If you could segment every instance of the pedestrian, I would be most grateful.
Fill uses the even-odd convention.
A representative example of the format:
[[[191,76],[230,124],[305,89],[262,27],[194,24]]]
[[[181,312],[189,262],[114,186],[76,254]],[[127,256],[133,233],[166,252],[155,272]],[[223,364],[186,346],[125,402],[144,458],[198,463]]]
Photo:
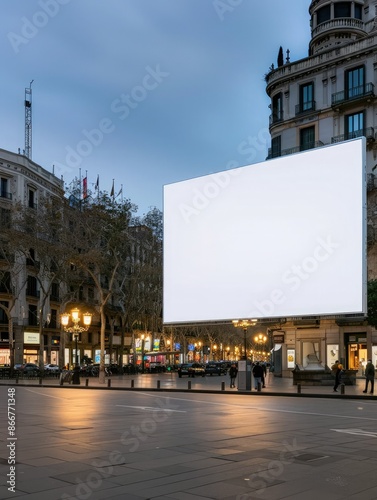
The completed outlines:
[[[335,374],[335,382],[333,390],[333,392],[338,392],[337,389],[339,385],[342,385],[342,377],[344,372],[343,370],[343,366],[342,364],[338,364],[338,367]]]
[[[257,361],[253,369],[254,383],[255,390],[258,390],[258,387],[262,385],[263,369],[259,362],[260,361]]]
[[[266,387],[265,382],[266,377],[267,373],[267,369],[266,364],[264,361],[262,364],[263,373],[262,371],[262,378],[261,383],[262,381],[262,387],[264,388]]]
[[[367,394],[369,382],[371,383],[371,387],[370,394],[373,394],[374,390],[374,386],[375,368],[373,364],[371,359],[369,359],[366,365],[365,370],[366,383],[365,384],[365,390],[362,392]]]
[[[232,364],[229,370],[230,380],[230,388],[235,388],[235,382],[238,372],[238,370],[235,364]]]
[[[338,368],[339,362],[337,359],[334,364],[331,366],[331,370],[334,375],[335,375],[336,372]]]

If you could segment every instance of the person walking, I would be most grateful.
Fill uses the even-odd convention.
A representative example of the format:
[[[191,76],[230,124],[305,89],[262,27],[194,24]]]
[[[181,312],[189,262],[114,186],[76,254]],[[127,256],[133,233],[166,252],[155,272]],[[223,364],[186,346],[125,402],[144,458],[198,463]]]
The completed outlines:
[[[254,384],[255,390],[258,390],[258,386],[262,386],[263,369],[259,362],[258,360],[253,368]]]
[[[230,388],[235,388],[235,382],[238,372],[238,370],[235,364],[232,364],[229,370],[230,380]]]
[[[265,382],[267,374],[267,369],[266,364],[264,361],[262,364],[262,387],[265,388],[266,388]]]
[[[362,393],[367,393],[368,391],[368,387],[370,381],[371,387],[370,394],[373,394],[374,390],[374,389],[375,368],[372,362],[373,361],[369,359],[365,368],[365,376],[366,378],[365,389]]]
[[[335,374],[335,382],[333,390],[333,392],[338,392],[337,390],[338,386],[342,384],[343,369],[343,365],[342,364],[338,364],[338,367]]]

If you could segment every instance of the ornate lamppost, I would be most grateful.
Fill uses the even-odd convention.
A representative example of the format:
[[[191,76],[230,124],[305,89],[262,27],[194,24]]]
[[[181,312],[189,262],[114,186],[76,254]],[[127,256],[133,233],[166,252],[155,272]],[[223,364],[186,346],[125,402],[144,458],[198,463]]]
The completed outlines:
[[[72,384],[80,384],[80,370],[78,358],[78,341],[80,333],[88,331],[91,324],[92,318],[92,314],[87,312],[83,314],[83,325],[85,326],[80,326],[80,321],[81,321],[79,309],[75,308],[70,313],[65,313],[61,315],[61,323],[65,332],[72,333],[75,344],[75,363],[74,372],[72,380]],[[69,324],[70,316],[73,324],[72,326],[68,326]]]
[[[141,347],[142,365],[141,369],[143,374],[145,370],[144,349],[145,351],[145,334],[141,334],[141,342],[142,340]]]
[[[247,343],[246,339],[247,331],[248,327],[255,326],[257,322],[257,320],[256,319],[252,319],[248,320],[249,319],[245,319],[243,320],[233,320],[232,322],[234,326],[238,328],[242,328],[244,333],[244,354],[243,359],[247,359]]]
[[[260,333],[254,337],[254,342],[261,347],[259,348],[262,349],[262,346],[265,345],[268,339],[267,336]],[[259,355],[265,355],[265,353],[259,352]]]

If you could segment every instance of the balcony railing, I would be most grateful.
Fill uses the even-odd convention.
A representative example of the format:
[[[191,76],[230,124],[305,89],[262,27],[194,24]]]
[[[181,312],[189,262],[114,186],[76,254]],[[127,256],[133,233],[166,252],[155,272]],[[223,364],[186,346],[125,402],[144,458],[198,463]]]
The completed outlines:
[[[40,292],[39,290],[31,289],[27,289],[26,291],[26,295],[30,297],[34,297],[39,298],[40,296]]]
[[[370,127],[368,128],[362,129],[344,134],[343,135],[335,136],[331,138],[331,143],[337,143],[352,139],[353,139],[365,136],[369,142],[374,141],[375,139],[375,135],[374,128]]]
[[[268,152],[268,156],[267,159],[270,159],[287,155],[293,154],[311,149],[312,149],[325,146],[325,144],[321,141],[310,141],[299,146],[286,149],[279,151],[272,151],[272,148],[269,148]]]
[[[316,110],[316,101],[312,100],[314,101],[299,103],[301,104],[296,105],[295,112],[296,117],[298,115],[304,114],[312,112]]]
[[[270,115],[269,120],[270,125],[282,122],[283,120],[283,112],[281,111],[279,112],[274,112]]]
[[[336,106],[343,103],[356,100],[361,99],[367,96],[374,96],[374,87],[373,83],[368,83],[354,88],[348,89],[332,94],[332,106]]]

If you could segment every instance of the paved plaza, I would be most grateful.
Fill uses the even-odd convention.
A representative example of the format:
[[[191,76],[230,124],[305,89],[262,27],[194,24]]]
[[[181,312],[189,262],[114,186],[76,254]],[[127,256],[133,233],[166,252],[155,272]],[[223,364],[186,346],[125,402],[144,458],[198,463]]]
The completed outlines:
[[[263,392],[249,391],[244,393],[230,388],[228,377],[209,377],[190,380],[177,378],[176,374],[146,375],[112,377],[110,383],[100,386],[97,379],[81,380],[81,386],[59,385],[58,380],[5,381],[0,382],[0,406],[2,427],[0,457],[0,499],[23,498],[30,500],[87,499],[97,500],[138,499],[169,500],[218,499],[246,500],[250,499],[333,500],[377,500],[377,417],[375,396],[362,394],[364,381],[359,379],[356,386],[345,386],[345,394],[333,393],[331,387],[303,387],[300,395],[290,379],[277,379],[270,374]]]

